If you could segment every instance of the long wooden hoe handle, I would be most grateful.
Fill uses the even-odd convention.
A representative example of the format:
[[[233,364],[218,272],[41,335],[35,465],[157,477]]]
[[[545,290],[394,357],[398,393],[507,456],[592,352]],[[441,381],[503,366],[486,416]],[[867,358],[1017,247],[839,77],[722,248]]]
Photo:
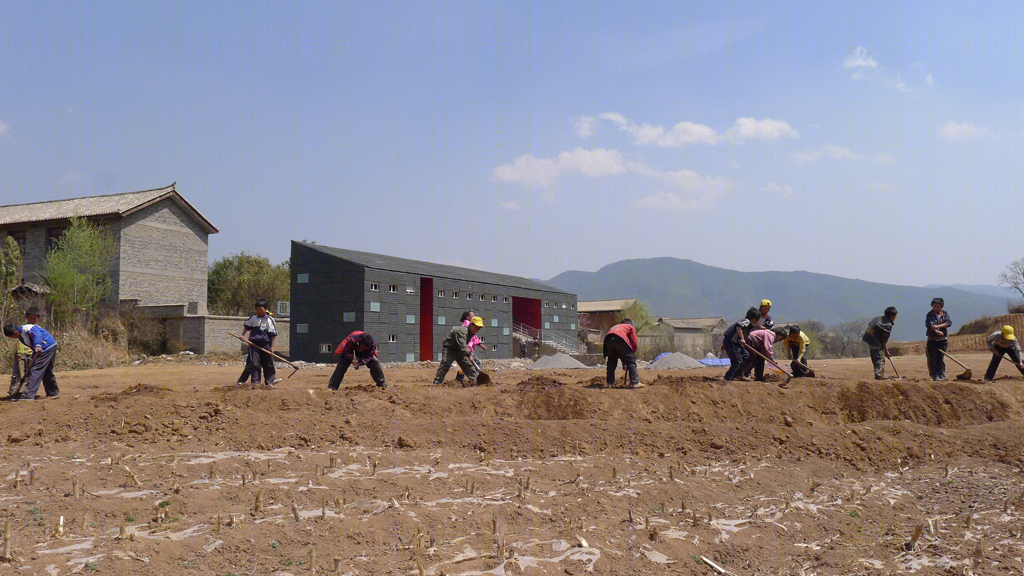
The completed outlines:
[[[254,344],[241,336],[228,332],[228,334],[240,340],[249,346],[265,352],[278,359],[293,368],[293,372],[288,376],[289,378],[296,373],[300,368],[286,359],[272,352]]]
[[[966,370],[970,370],[970,368],[965,365],[961,362],[943,350],[939,350],[942,354],[949,358]]]
[[[752,347],[744,342],[742,345],[759,356],[766,361],[770,363],[778,369],[784,373],[790,378],[792,378],[792,374],[787,371],[783,368],[777,363],[773,360],[768,358]]]

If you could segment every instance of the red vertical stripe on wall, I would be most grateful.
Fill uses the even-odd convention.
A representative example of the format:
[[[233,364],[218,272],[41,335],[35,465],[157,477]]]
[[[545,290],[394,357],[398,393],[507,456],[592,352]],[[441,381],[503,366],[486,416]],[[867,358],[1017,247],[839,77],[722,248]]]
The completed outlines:
[[[434,300],[433,279],[426,277],[421,277],[420,282],[420,324],[419,329],[420,351],[419,356],[421,361],[433,361],[433,304]]]

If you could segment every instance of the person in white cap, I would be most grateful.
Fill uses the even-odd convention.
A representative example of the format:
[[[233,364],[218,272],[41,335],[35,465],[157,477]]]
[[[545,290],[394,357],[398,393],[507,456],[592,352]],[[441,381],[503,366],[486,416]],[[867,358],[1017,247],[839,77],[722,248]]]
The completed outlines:
[[[992,381],[1004,354],[1009,355],[1010,359],[1014,362],[1017,369],[1024,375],[1024,362],[1022,362],[1020,345],[1014,334],[1014,330],[1012,326],[1004,325],[1000,331],[997,331],[988,336],[986,340],[989,350],[994,354],[984,377],[984,381]]]

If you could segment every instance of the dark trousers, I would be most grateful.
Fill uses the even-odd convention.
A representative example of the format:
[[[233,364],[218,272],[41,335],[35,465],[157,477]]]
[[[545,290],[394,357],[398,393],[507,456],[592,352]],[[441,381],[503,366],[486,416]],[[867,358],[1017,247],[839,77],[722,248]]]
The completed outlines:
[[[470,360],[470,356],[462,356],[458,351],[442,348],[442,359],[434,378],[433,385],[442,385],[452,364],[456,363],[470,380],[474,382],[479,375],[479,371],[476,365]]]
[[[869,353],[873,366],[874,374],[876,378],[884,378],[885,362],[885,357],[881,347],[869,344]]]
[[[753,370],[753,372],[756,380],[763,381],[766,362],[761,357],[751,353],[744,368],[743,375],[748,378]]]
[[[479,361],[474,354],[470,356],[470,360],[476,368],[478,372],[482,372],[482,366]],[[461,371],[456,377],[456,381],[462,382],[465,377],[465,373]]]
[[[994,379],[998,367],[1004,354],[1008,355],[1010,359],[1014,362],[1015,367],[1024,375],[1024,371],[1019,368],[1020,358],[1015,349],[1013,348],[1004,348],[997,345],[994,347],[992,360],[991,360],[985,375],[985,380],[990,380]]]
[[[789,363],[794,377],[804,377],[809,375],[809,369],[803,366],[807,366],[806,354],[799,356],[800,348],[800,344],[787,343],[789,350],[789,354],[794,360]]]
[[[41,383],[47,396],[55,396],[60,393],[53,370],[57,350],[57,346],[53,346],[49,350],[37,354],[34,361],[28,369],[28,374],[25,386],[22,392],[22,397],[31,398],[35,398]]]
[[[929,373],[932,378],[936,380],[945,379],[945,370],[944,355],[941,353],[948,350],[948,340],[928,340],[926,344],[926,351]]]
[[[610,334],[605,339],[603,349],[604,356],[607,356],[606,381],[609,386],[615,386],[615,373],[619,362],[621,359],[624,369],[628,374],[631,386],[636,386],[639,382],[639,378],[637,368],[636,356],[627,342],[615,334]]]
[[[727,339],[724,343],[725,350],[730,360],[730,366],[725,375],[724,380],[733,380],[736,376],[741,376],[749,359],[750,355],[746,348],[739,344]]]
[[[353,364],[352,360],[340,356],[336,367],[329,381],[328,388],[334,390],[338,390],[348,369]],[[385,385],[385,376],[381,364],[378,359],[371,357],[368,359],[362,359],[356,358],[357,361],[365,363],[369,370],[372,378],[376,385],[381,387]]]
[[[245,368],[237,381],[242,382],[251,377],[252,384],[260,384],[261,371],[266,383],[272,383],[276,375],[276,370],[272,356],[269,353],[249,345]],[[263,348],[269,348],[269,342],[265,343],[253,343]]]

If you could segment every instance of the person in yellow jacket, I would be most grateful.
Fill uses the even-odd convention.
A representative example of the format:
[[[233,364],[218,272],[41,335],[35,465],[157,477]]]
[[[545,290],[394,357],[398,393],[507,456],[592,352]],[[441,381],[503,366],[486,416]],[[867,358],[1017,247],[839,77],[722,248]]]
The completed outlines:
[[[809,376],[811,372],[808,366],[806,358],[806,351],[810,344],[810,340],[808,336],[801,331],[799,325],[790,325],[779,330],[779,341],[785,348],[786,353],[791,362],[790,366],[793,373],[793,377],[802,377]]]

